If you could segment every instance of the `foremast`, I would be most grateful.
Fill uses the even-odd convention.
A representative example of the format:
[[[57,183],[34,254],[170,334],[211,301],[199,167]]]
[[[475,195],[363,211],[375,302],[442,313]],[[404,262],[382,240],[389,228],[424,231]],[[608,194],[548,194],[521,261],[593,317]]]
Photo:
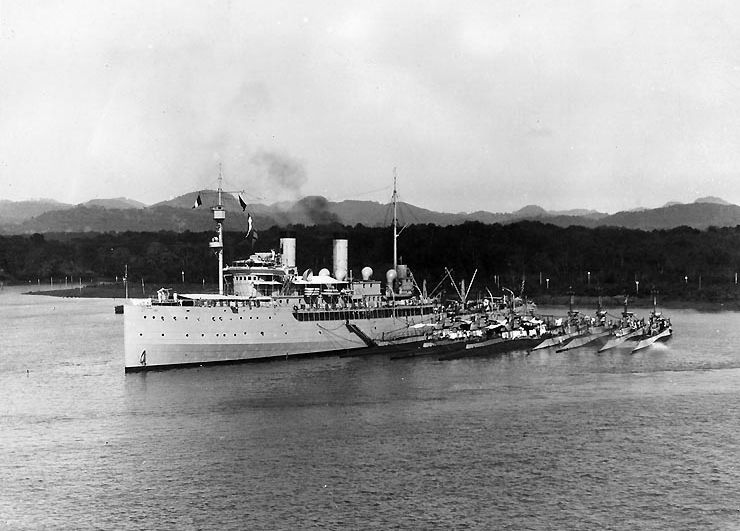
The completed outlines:
[[[221,164],[219,164],[218,188],[217,193],[217,204],[211,208],[214,220],[217,225],[217,235],[209,242],[209,246],[217,254],[218,260],[218,270],[219,292],[220,297],[224,295],[224,279],[223,275],[224,271],[223,245],[223,222],[225,221],[226,213],[223,203],[223,177]],[[229,192],[233,194],[238,192]]]
[[[219,292],[220,297],[224,295],[223,276],[223,223],[225,219],[225,211],[222,200],[222,174],[221,167],[219,164],[218,191],[218,195],[217,204],[211,208],[213,214],[213,218],[217,225],[217,236],[209,242],[209,247],[214,250],[218,258],[218,270]]]
[[[397,229],[398,224],[397,215],[397,172],[394,166],[394,173],[392,201],[393,207],[393,270],[397,272],[398,268],[397,247],[398,232]]]

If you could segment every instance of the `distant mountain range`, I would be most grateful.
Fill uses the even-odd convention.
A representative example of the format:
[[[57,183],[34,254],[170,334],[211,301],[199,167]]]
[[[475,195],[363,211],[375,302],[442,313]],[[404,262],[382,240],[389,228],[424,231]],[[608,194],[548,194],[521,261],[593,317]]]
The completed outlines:
[[[17,202],[0,200],[0,234],[18,234],[60,232],[107,232],[177,230],[203,231],[213,229],[212,217],[205,212],[215,201],[216,191],[202,191],[203,205],[197,209],[192,208],[198,194],[194,192],[148,206],[127,198],[97,199],[74,205],[43,199]],[[450,213],[432,211],[406,203],[398,203],[399,216],[403,223],[449,225],[473,221],[505,224],[525,220],[534,220],[561,226],[612,226],[648,230],[687,226],[698,229],[740,225],[740,207],[715,197],[703,197],[690,204],[671,202],[662,207],[651,209],[642,208],[610,214],[584,209],[561,211],[548,211],[537,205],[528,205],[512,213],[496,213],[485,211]],[[335,222],[343,225],[388,226],[392,219],[391,205],[370,201],[349,200],[334,202],[320,196],[308,196],[294,202],[248,205],[247,210],[252,216],[256,227],[327,224]],[[224,207],[237,215],[228,216],[226,230],[244,230],[247,225],[246,216],[235,199],[228,194],[224,196]]]

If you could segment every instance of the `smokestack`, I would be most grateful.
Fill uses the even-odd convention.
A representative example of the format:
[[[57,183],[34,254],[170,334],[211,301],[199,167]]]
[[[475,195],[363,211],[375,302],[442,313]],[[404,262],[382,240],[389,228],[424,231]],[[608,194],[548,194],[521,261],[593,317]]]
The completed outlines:
[[[342,281],[346,279],[348,270],[348,240],[345,238],[337,238],[333,240],[333,267],[334,277],[338,280]]]
[[[281,261],[281,266],[287,268],[292,268],[296,267],[296,237],[280,237]]]

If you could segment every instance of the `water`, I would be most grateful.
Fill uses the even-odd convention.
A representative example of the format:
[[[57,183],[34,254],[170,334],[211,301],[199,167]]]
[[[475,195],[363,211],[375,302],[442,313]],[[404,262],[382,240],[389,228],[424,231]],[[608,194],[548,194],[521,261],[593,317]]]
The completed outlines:
[[[154,529],[295,528],[586,529],[739,529],[740,359],[735,348],[740,340],[739,314],[670,310],[676,336],[668,343],[633,355],[622,349],[599,354],[588,348],[558,354],[549,351],[445,362],[432,359],[323,358],[123,375],[122,317],[112,311],[117,301],[25,296],[8,287],[0,293],[0,529]]]

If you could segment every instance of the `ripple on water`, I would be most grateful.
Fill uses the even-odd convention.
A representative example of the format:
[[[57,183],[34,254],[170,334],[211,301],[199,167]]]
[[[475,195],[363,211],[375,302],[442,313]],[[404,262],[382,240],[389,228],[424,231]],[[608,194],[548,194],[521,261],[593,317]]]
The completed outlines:
[[[77,301],[3,294],[0,298],[0,319],[6,330],[0,337],[0,442],[3,452],[0,528],[177,528],[478,528],[643,529],[731,528],[739,520],[737,497],[740,420],[740,359],[730,346],[739,343],[735,314],[671,311],[677,335],[666,345],[634,354],[618,350],[597,354],[584,348],[559,355],[551,351],[448,362],[425,359],[391,361],[385,358],[321,358],[288,362],[180,370],[124,376],[122,369],[122,322],[113,314],[110,301]]]

